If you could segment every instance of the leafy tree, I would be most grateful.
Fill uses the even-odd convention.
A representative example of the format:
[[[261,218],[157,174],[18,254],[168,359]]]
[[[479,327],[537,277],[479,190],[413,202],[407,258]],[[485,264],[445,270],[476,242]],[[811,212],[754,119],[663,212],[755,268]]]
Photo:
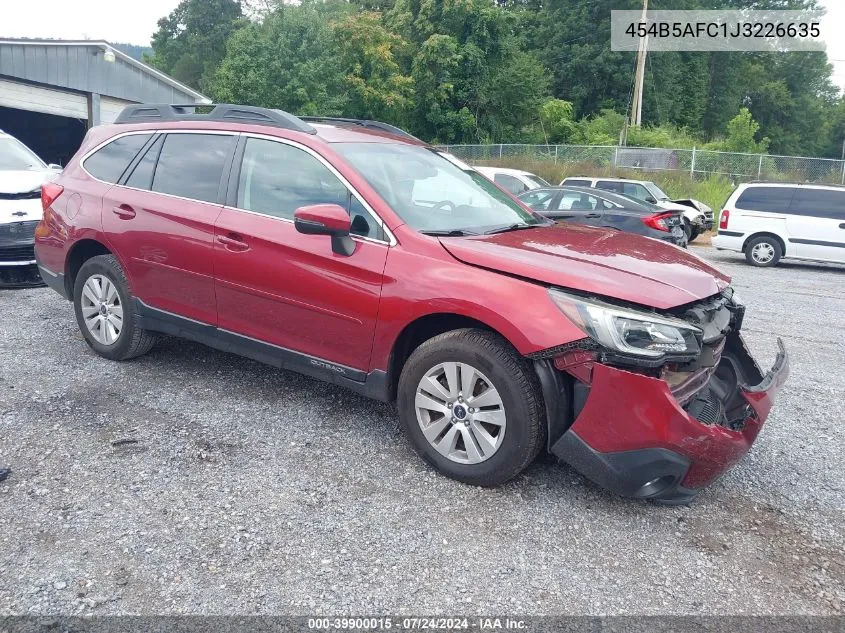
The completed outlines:
[[[411,77],[404,74],[397,60],[397,56],[407,45],[403,38],[384,27],[378,13],[366,12],[346,16],[332,27],[349,96],[349,101],[346,112],[353,117],[385,120],[402,123],[411,107],[413,90]]]
[[[182,0],[170,14],[158,21],[158,30],[152,36],[153,55],[147,59],[151,64],[186,84],[202,90],[207,89],[209,80],[225,55],[227,39],[242,24],[243,12],[239,0]]]
[[[542,133],[546,143],[566,143],[570,142],[577,129],[577,125],[573,118],[574,110],[572,102],[552,98],[545,101],[540,108],[540,121]]]
[[[230,38],[226,53],[211,83],[211,92],[217,100],[278,108],[305,115],[337,116],[345,113],[350,102],[338,48],[328,22],[330,18],[343,15],[347,10],[346,5],[306,1],[299,5],[280,5],[259,23],[251,23],[235,32]]]
[[[727,124],[727,138],[721,143],[723,151],[745,153],[765,153],[768,149],[770,140],[764,137],[759,141],[755,140],[760,128],[759,124],[755,121],[747,108],[742,108],[739,113]]]

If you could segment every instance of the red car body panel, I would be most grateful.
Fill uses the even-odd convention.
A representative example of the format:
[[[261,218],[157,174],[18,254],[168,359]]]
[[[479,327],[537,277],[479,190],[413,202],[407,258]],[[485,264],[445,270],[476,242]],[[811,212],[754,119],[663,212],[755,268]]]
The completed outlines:
[[[214,248],[214,266],[217,272],[217,304],[221,328],[360,370],[368,370],[376,325],[388,245],[361,240],[355,240],[355,252],[349,257],[336,254],[331,249],[330,238],[324,235],[305,235],[297,232],[292,222],[225,208],[217,221],[217,235],[234,237],[248,246],[244,250],[228,247],[218,241]]]
[[[662,309],[671,308],[715,295],[728,284],[729,278],[685,250],[658,240],[631,240],[629,234],[575,224],[560,223],[546,228],[516,231],[489,236],[443,239],[445,248],[461,261],[525,278],[538,280],[557,286],[608,296]]]
[[[89,132],[78,153],[56,182],[66,188],[47,210],[36,232],[36,255],[41,268],[58,279],[70,272],[70,258],[77,244],[97,242],[112,251],[125,269],[133,294],[147,306],[274,349],[292,350],[310,359],[317,371],[342,373],[347,387],[380,374],[385,391],[377,397],[390,397],[391,368],[402,334],[419,321],[445,315],[468,318],[500,333],[520,354],[554,363],[554,349],[586,337],[548,297],[549,285],[665,310],[718,296],[730,279],[687,251],[659,241],[569,223],[478,237],[432,237],[413,230],[332,146],[333,142],[417,143],[394,134],[314,123],[317,134],[239,123],[181,121],[96,127]],[[79,158],[120,132],[169,129],[224,130],[292,140],[323,157],[351,184],[393,234],[389,244],[355,237],[352,255],[334,253],[330,236],[299,234],[291,220],[99,182],[82,169]],[[765,383],[742,391],[751,409],[741,432],[699,422],[682,408],[663,379],[599,363],[587,352],[589,368],[582,364],[564,370],[589,387],[589,395],[568,431],[596,453],[617,454],[644,449],[667,449],[691,462],[680,485],[690,490],[703,487],[741,457],[753,442],[789,369],[785,359]],[[47,282],[67,297],[69,283]]]
[[[103,199],[102,225],[110,251],[119,254],[119,258],[133,286],[133,293],[147,304],[201,322],[216,325],[217,317],[213,255],[215,222],[222,209],[221,205],[184,199],[147,191],[141,191],[119,186],[110,186]]]
[[[783,363],[776,367],[771,381],[761,391],[741,391],[754,412],[746,418],[742,431],[735,431],[716,425],[705,425],[689,415],[678,403],[664,380],[596,363],[592,365],[590,392],[584,407],[569,430],[595,450],[605,454],[642,449],[664,448],[689,458],[691,465],[681,483],[685,488],[698,489],[710,484],[744,456],[755,440],[769,412],[773,398],[788,376],[789,367],[785,357]],[[637,403],[629,408],[620,409],[619,403]]]

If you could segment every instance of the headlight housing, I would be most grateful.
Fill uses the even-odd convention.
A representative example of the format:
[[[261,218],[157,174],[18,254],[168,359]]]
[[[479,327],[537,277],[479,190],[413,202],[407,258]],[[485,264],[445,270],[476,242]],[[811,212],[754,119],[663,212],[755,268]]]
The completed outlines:
[[[608,349],[623,354],[652,359],[657,359],[664,356],[692,356],[700,353],[700,338],[702,330],[681,320],[619,307],[593,299],[587,299],[550,288],[549,295],[552,300],[570,320],[590,337]]]

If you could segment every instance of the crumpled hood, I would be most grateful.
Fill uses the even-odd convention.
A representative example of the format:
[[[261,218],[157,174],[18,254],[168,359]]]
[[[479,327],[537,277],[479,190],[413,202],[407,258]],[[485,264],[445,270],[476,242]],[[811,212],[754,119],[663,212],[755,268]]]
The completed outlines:
[[[28,192],[39,188],[43,183],[56,177],[58,174],[52,170],[46,169],[40,170],[0,170],[0,194],[12,194]]]
[[[452,256],[465,263],[534,280],[551,285],[614,298],[660,309],[668,309],[712,296],[727,286],[730,279],[690,252],[662,241],[625,233],[574,224],[559,224],[548,227],[527,229],[486,236],[440,238],[441,243]]]

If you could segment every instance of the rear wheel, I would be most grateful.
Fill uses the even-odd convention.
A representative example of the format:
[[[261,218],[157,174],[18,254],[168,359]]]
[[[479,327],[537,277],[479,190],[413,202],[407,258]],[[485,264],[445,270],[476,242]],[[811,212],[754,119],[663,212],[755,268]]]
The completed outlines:
[[[771,267],[776,265],[783,255],[782,248],[777,239],[767,236],[761,236],[752,239],[747,243],[745,251],[745,256],[748,263],[754,266],[761,267]]]
[[[498,335],[481,330],[463,329],[442,334],[427,341],[415,350],[404,366],[399,382],[398,403],[400,418],[417,452],[441,472],[462,482],[483,486],[496,486],[519,474],[536,456],[542,447],[545,436],[544,410],[537,377],[531,365]]]
[[[81,267],[76,277],[74,288],[74,306],[79,328],[88,345],[101,356],[113,360],[127,360],[146,353],[155,345],[156,335],[141,329],[136,324],[134,304],[125,274],[113,255],[100,255],[87,260]]]

